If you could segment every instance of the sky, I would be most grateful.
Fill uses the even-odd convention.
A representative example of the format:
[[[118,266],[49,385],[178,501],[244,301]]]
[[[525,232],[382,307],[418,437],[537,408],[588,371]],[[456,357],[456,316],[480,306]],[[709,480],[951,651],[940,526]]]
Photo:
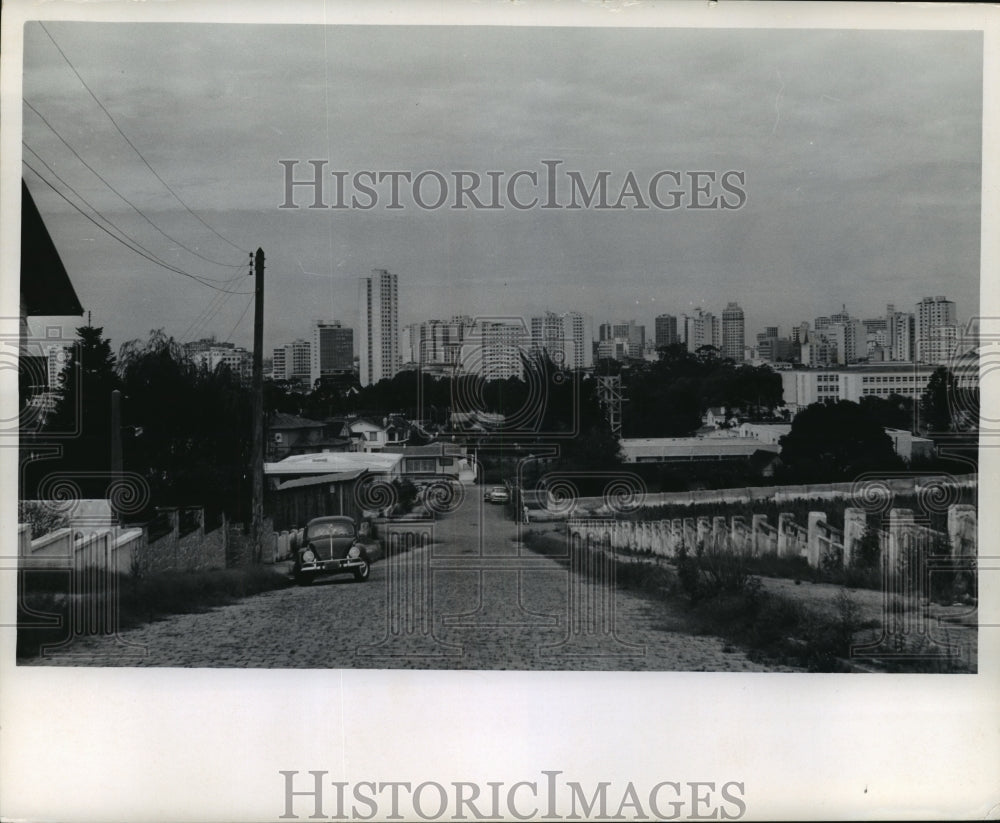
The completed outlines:
[[[978,32],[249,25],[48,22],[25,26],[24,160],[93,217],[67,186],[154,256],[191,275],[240,294],[227,294],[139,257],[84,218],[27,167],[23,172],[85,309],[116,345],[160,327],[181,341],[211,334],[250,347],[252,334],[247,253],[261,246],[266,254],[265,350],[307,334],[318,318],[357,327],[357,279],[376,267],[399,274],[400,324],[458,314],[510,317],[576,309],[599,322],[636,319],[652,334],[653,317],[741,303],[749,339],[767,324],[783,329],[845,307],[855,316],[879,316],[888,302],[909,309],[923,296],[943,294],[956,301],[961,320],[977,314],[979,285],[983,38]],[[588,183],[607,170],[612,201],[631,171],[643,190],[658,171],[741,171],[746,202],[734,209],[423,209],[415,205],[404,182],[400,209],[388,209],[387,183],[375,208],[309,209],[309,192],[296,189],[297,209],[283,209],[285,160],[298,160],[297,179],[310,175],[310,159],[328,161],[324,171],[436,171],[451,179],[454,171],[544,172],[543,160],[558,160]],[[331,175],[325,177],[327,204],[334,200]]]

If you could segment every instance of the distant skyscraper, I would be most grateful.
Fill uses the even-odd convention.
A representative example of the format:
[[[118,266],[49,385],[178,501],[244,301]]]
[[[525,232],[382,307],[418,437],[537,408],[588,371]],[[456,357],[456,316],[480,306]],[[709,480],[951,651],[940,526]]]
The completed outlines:
[[[275,380],[287,380],[286,353],[285,346],[280,346],[273,349],[272,362],[272,378]]]
[[[745,338],[744,315],[742,308],[736,302],[730,302],[722,312],[721,339],[721,350],[722,356],[736,361],[742,361],[744,356]]]
[[[919,362],[942,364],[948,362],[954,351],[957,338],[957,323],[955,303],[942,296],[924,297],[916,306],[916,357]]]
[[[531,348],[533,352],[545,351],[554,362],[569,369],[590,368],[593,364],[593,335],[591,317],[574,311],[561,314],[550,312],[531,318]]]
[[[318,322],[313,325],[311,343],[308,350],[310,366],[309,371],[310,385],[314,386],[321,377],[353,371],[353,329],[345,328],[338,322],[327,323]],[[305,351],[300,348],[299,357],[304,356]]]
[[[914,313],[898,311],[893,310],[887,317],[888,342],[891,360],[901,362],[913,362],[915,355],[916,326]]]
[[[463,370],[480,374],[484,380],[503,380],[513,377],[524,377],[522,357],[530,343],[528,332],[522,323],[490,321],[482,321],[475,324],[463,339],[461,359]]]
[[[700,308],[696,308],[694,316],[682,315],[682,323],[679,331],[681,335],[681,342],[685,344],[689,352],[694,352],[706,345],[721,349],[721,327],[720,318],[709,312],[705,312]]]
[[[214,373],[220,366],[224,366],[243,383],[249,382],[252,371],[252,354],[246,350],[228,342],[215,342],[214,338],[210,341],[202,341],[186,344],[186,348],[191,359],[198,366]]]
[[[626,322],[604,323],[600,325],[600,342],[598,347],[599,357],[604,358],[623,359],[627,358],[640,359],[644,357],[645,341],[645,326],[638,324],[634,319]]]
[[[677,317],[669,314],[664,314],[655,317],[654,335],[656,348],[675,344],[679,342]]]
[[[273,350],[272,365],[272,375],[275,380],[293,380],[305,382],[310,380],[312,367],[311,358],[311,341],[299,339],[293,342],[277,347]]]
[[[359,334],[360,381],[362,385],[371,385],[383,379],[389,379],[400,370],[398,310],[398,277],[384,269],[373,269],[370,275],[359,280]]]

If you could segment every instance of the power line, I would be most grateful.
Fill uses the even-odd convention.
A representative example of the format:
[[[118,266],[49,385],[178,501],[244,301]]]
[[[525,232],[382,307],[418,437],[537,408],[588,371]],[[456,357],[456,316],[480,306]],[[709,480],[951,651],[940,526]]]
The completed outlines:
[[[203,255],[164,231],[158,226],[140,209],[119,191],[78,153],[50,122],[25,98],[23,103],[40,119],[85,167],[89,170],[115,194],[142,217],[145,221],[164,237],[205,261],[216,265],[228,268],[242,268],[243,264],[232,264],[219,262]]]
[[[181,335],[183,339],[193,340],[207,329],[208,325],[222,310],[235,294],[247,294],[244,292],[235,292],[226,294],[220,293],[214,295],[208,306],[195,319]]]
[[[84,211],[48,180],[23,157],[21,162],[35,174],[37,178],[43,182],[80,214],[113,239],[140,256],[161,267],[173,272],[189,278],[211,289],[232,294],[252,294],[252,292],[233,291],[220,288],[205,279],[163,262],[141,247],[129,238],[125,240],[115,234]],[[101,218],[113,226],[114,224],[109,221],[88,203],[87,203]]]
[[[245,251],[220,233],[193,211],[153,168],[134,144],[123,131],[115,119],[85,81],[58,43],[48,30],[44,23],[40,23],[43,30],[84,87],[95,101],[114,126],[117,131],[149,170],[187,212],[215,235],[234,248],[241,251]]]
[[[138,249],[147,254],[160,265],[173,271],[178,271],[177,268],[168,264],[105,216],[52,168],[35,150],[22,141],[23,147],[33,154],[45,167],[53,177],[61,183],[75,195],[81,201],[100,219],[131,244],[129,247],[134,251]],[[26,163],[31,170],[40,177],[38,171]]]
[[[245,317],[250,308],[254,303],[254,298],[252,295],[247,305],[234,326],[223,342],[228,342],[238,327]]]
[[[58,180],[78,197],[98,218],[111,227],[112,231],[94,220],[61,192],[35,168],[22,158],[22,162],[40,179],[81,214],[110,236],[134,252],[167,270],[190,278],[210,288],[229,293],[246,294],[250,292],[232,292],[214,285],[215,281],[226,285],[243,278],[241,274],[223,281],[193,274],[165,262],[106,217],[75,189],[58,175],[44,159],[27,144],[23,144],[50,172]]]

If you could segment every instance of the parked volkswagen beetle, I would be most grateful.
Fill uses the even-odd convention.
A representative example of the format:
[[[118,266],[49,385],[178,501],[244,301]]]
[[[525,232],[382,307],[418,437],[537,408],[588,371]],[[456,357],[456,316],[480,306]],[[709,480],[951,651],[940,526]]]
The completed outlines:
[[[366,542],[360,539],[355,521],[348,516],[327,516],[311,519],[305,529],[301,548],[296,552],[293,565],[293,577],[298,584],[307,584],[317,576],[352,573],[357,581],[369,580],[371,564],[376,560],[377,543]]]

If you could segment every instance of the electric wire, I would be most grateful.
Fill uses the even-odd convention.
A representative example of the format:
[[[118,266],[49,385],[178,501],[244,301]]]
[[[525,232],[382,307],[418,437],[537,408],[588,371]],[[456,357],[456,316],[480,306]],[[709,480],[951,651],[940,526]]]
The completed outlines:
[[[89,215],[47,179],[23,157],[22,162],[40,181],[44,183],[79,213],[107,235],[130,250],[158,266],[193,280],[211,289],[232,294],[252,294],[252,292],[238,291],[223,289],[209,281],[230,283],[235,278],[225,281],[219,281],[213,278],[205,278],[195,275],[166,263],[136,244],[130,237],[127,241],[120,237]],[[113,226],[115,225],[101,214],[91,205],[87,203],[101,218]]]
[[[77,152],[75,148],[70,144],[38,109],[28,100],[24,98],[23,102],[49,129],[76,158],[117,196],[137,213],[155,230],[165,238],[205,261],[226,268],[242,268],[244,264],[233,264],[219,262],[203,255],[164,231],[155,223],[139,208],[119,191]]]
[[[243,312],[223,342],[229,342],[231,337],[235,332],[237,328],[246,316],[247,313],[250,307],[254,302],[254,298],[252,295],[251,298],[248,302]]]
[[[149,170],[186,211],[216,236],[234,248],[241,251],[246,251],[221,234],[190,208],[173,189],[155,170],[145,158],[141,152],[124,132],[115,119],[80,74],[72,62],[47,28],[44,23],[40,23],[41,27],[83,86],[108,118],[117,131]]]

